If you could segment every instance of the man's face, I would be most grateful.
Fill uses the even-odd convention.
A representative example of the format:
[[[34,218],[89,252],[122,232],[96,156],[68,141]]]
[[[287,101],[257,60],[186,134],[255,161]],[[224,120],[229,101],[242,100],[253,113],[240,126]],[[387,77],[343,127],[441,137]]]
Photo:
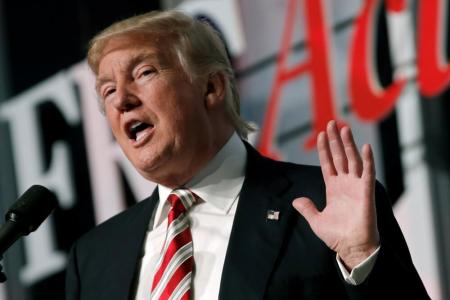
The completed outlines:
[[[99,65],[97,80],[97,89],[104,106],[107,119],[117,141],[128,158],[143,176],[158,183],[174,187],[184,184],[213,154],[210,120],[205,104],[206,81],[200,79],[193,83],[189,81],[178,62],[164,51],[165,43],[149,37],[140,35],[129,37],[117,37],[108,42],[103,52]]]

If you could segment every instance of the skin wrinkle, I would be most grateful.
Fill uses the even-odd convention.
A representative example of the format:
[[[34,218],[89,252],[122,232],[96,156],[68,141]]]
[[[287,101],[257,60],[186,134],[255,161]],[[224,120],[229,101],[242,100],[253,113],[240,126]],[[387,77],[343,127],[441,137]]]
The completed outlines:
[[[152,45],[145,36],[134,36],[117,36],[106,45],[99,63],[98,79],[105,85],[112,83],[111,92],[103,101],[107,118],[116,139],[126,155],[142,175],[146,178],[169,187],[178,187],[187,182],[225,143],[233,132],[233,127],[225,116],[224,92],[225,83],[221,75],[203,76],[191,82],[177,61],[163,51],[165,44]],[[131,118],[153,125],[151,136],[143,145],[136,147],[126,133],[125,124]],[[156,55],[156,59],[151,62],[144,59]],[[145,74],[137,70],[155,69]],[[142,43],[144,37],[146,42]]]

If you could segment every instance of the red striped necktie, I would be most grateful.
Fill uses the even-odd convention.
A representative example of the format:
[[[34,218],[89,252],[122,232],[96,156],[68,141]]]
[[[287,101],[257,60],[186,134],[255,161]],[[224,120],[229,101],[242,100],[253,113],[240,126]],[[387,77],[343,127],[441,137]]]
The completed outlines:
[[[151,300],[179,300],[177,299],[187,300],[191,298],[192,292],[192,273],[194,265],[192,238],[189,225],[189,221],[186,213],[192,205],[197,201],[197,196],[187,189],[177,189],[172,191],[168,198],[171,207],[168,214],[168,224],[166,238],[160,257],[157,263],[156,270],[153,280],[151,295]]]

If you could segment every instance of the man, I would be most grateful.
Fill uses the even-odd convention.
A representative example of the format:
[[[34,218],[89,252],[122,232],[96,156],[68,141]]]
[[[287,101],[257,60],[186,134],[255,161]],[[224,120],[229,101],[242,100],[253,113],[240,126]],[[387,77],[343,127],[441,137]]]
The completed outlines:
[[[260,155],[244,139],[251,128],[239,116],[239,102],[231,66],[220,38],[210,27],[178,12],[150,12],[114,24],[92,39],[88,56],[89,65],[95,74],[100,101],[115,138],[126,155],[143,177],[159,184],[152,196],[99,226],[79,240],[72,249],[67,275],[67,299],[378,299],[428,299],[427,294],[413,265],[406,245],[382,187],[376,183],[372,149],[366,144],[359,154],[348,126],[339,130],[333,120],[318,137],[317,144],[321,168],[273,161]]]

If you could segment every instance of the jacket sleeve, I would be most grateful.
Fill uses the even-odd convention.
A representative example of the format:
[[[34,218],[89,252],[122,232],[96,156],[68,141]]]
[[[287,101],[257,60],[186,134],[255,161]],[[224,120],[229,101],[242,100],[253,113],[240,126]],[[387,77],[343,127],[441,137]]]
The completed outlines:
[[[372,270],[366,279],[361,285],[354,287],[347,284],[346,287],[350,298],[361,298],[352,296],[364,295],[364,299],[430,299],[420,278],[413,264],[409,250],[400,228],[394,216],[390,202],[382,185],[377,182],[376,187],[376,193],[377,224],[379,232],[381,248],[374,266]]]

